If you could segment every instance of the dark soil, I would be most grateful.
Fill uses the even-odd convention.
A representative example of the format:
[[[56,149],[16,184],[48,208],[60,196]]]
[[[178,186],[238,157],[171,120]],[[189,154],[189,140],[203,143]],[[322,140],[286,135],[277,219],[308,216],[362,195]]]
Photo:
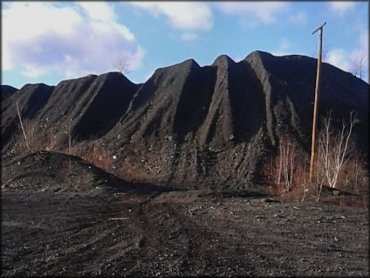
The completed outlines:
[[[195,190],[179,191],[161,190],[153,185],[128,184],[78,159],[58,154],[38,153],[3,165],[1,202],[2,206],[1,250],[2,276],[82,275],[127,276],[236,276],[369,276],[368,236],[369,232],[368,209],[344,207],[316,202],[294,203],[279,203],[259,194],[244,192],[243,196]],[[72,162],[71,176],[62,166]],[[52,161],[55,167],[47,171],[48,161]],[[73,171],[80,171],[83,175],[75,176]]]

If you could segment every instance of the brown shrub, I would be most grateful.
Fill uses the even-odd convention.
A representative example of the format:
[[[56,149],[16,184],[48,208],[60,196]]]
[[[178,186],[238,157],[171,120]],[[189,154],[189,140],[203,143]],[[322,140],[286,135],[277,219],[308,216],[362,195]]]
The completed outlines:
[[[355,151],[354,144],[351,139],[353,126],[357,123],[355,114],[351,113],[348,125],[342,122],[342,127],[338,134],[334,132],[330,115],[323,119],[323,129],[319,134],[318,146],[319,146],[315,161],[315,169],[313,178],[313,182],[309,183],[309,165],[308,156],[299,145],[288,138],[284,137],[280,140],[277,152],[265,165],[264,174],[267,178],[270,194],[282,201],[289,201],[320,200],[322,189],[324,185],[352,193],[361,195],[366,197],[341,197],[331,198],[339,205],[356,206],[360,203],[362,207],[369,204],[362,199],[367,199],[369,195],[368,172],[365,166],[364,159]]]
[[[82,142],[77,144],[73,142],[71,143],[70,152],[72,154],[78,156],[100,168],[109,171],[111,170],[112,158],[110,152],[106,146],[98,142],[93,141],[91,142]]]
[[[270,158],[269,162],[264,169],[264,173],[268,176],[270,192],[273,196],[286,201],[294,201],[301,200],[306,193],[308,178],[308,174],[307,170],[308,166],[308,158],[301,146],[287,137],[283,137],[280,141],[276,155]]]
[[[23,154],[45,150],[54,150],[59,146],[56,140],[56,136],[48,132],[44,132],[40,135],[37,131],[37,122],[29,120],[30,119],[26,119],[22,121],[22,126],[18,123],[18,131],[14,136],[14,140],[13,138],[16,154]]]

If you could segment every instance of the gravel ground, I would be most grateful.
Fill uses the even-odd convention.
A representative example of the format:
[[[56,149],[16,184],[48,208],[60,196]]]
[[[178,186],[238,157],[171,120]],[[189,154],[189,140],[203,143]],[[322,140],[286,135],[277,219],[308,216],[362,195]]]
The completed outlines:
[[[153,276],[236,276],[369,276],[368,236],[369,232],[368,209],[345,207],[319,203],[289,203],[268,202],[262,197],[217,197],[197,191],[168,192],[153,194],[105,193],[96,194],[21,190],[23,191],[2,191],[2,227],[1,232],[2,276],[55,275]]]

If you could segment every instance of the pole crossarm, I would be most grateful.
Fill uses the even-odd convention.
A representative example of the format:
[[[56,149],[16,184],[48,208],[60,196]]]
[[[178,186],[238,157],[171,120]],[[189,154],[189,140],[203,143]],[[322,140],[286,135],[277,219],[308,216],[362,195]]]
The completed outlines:
[[[319,27],[315,29],[312,33],[313,34],[320,30],[320,29],[324,29],[323,28],[326,24],[326,22],[323,22]]]

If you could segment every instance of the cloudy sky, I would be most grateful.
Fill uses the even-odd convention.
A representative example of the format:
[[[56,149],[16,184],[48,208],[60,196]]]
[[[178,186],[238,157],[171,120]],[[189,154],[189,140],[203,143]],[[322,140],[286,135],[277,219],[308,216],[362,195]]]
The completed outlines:
[[[312,31],[323,22],[328,22],[324,29],[324,61],[348,71],[353,71],[354,65],[364,64],[364,79],[368,82],[368,49],[369,27],[368,2],[337,2],[333,1],[323,2],[228,2],[97,2],[12,2],[2,1],[1,13],[2,39],[2,83],[18,88],[27,83],[44,83],[55,86],[61,80],[80,77],[89,74],[99,74],[117,70],[115,64],[119,61],[125,61],[127,71],[126,76],[135,83],[145,82],[157,68],[172,65],[193,57],[202,66],[211,64],[220,54],[226,54],[236,61],[243,59],[247,54],[255,50],[266,51],[276,55],[302,54],[316,58],[318,34],[312,35]]]

